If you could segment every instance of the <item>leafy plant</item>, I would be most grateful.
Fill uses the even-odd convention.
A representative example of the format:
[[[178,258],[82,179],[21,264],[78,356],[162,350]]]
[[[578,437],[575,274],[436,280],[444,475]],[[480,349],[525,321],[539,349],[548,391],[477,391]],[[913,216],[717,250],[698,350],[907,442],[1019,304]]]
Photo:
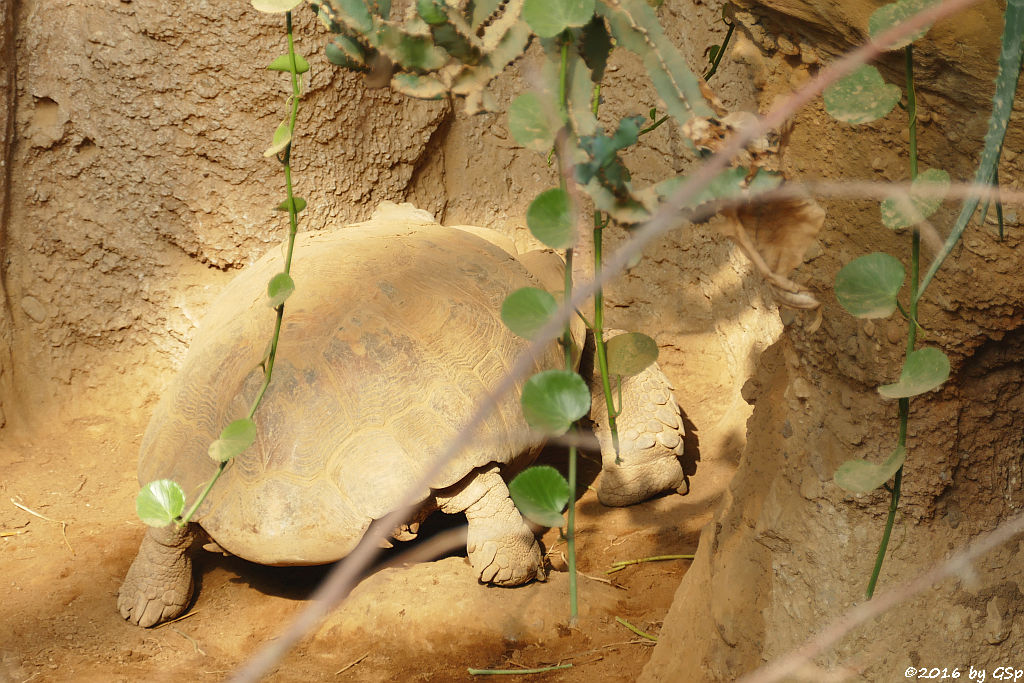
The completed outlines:
[[[185,512],[186,496],[180,485],[167,479],[150,482],[142,488],[136,499],[137,516],[147,525],[161,527],[173,523],[184,527],[191,519],[229,463],[248,448],[256,440],[257,428],[253,418],[271,382],[286,301],[296,288],[290,273],[298,215],[308,205],[305,199],[293,195],[290,159],[301,91],[301,75],[311,69],[306,59],[294,50],[291,10],[300,3],[295,0],[252,0],[253,7],[262,12],[285,13],[288,53],[275,58],[266,69],[291,74],[290,114],[274,131],[271,145],[264,153],[265,157],[276,157],[284,169],[286,197],[275,209],[288,213],[289,229],[284,269],[267,283],[268,306],[275,311],[275,325],[266,356],[262,362],[264,379],[247,415],[228,424],[208,449],[209,457],[218,464],[215,473],[189,509]]]
[[[964,231],[979,202],[976,197],[966,202],[948,238],[923,279],[919,277],[920,251],[920,223],[936,212],[949,185],[949,174],[939,169],[918,170],[917,129],[917,107],[914,85],[913,42],[926,34],[928,26],[904,40],[887,46],[888,50],[904,49],[911,187],[908,193],[881,202],[881,222],[892,230],[911,228],[909,307],[903,308],[898,298],[907,276],[903,266],[895,257],[880,252],[863,256],[842,268],[836,276],[835,291],[839,303],[852,315],[861,318],[886,318],[898,309],[908,322],[905,360],[898,382],[877,387],[881,397],[898,400],[898,440],[892,453],[882,464],[856,458],[841,464],[834,477],[838,486],[855,493],[864,493],[882,487],[890,492],[890,504],[882,539],[866,593],[872,597],[885,556],[900,497],[904,465],[908,454],[907,435],[910,399],[936,389],[944,383],[950,374],[950,362],[942,351],[934,347],[917,348],[918,304],[927,286]],[[1024,0],[1010,0],[1007,6],[997,82],[985,145],[975,180],[982,185],[996,183],[996,169],[1021,69],[1021,56],[1024,45]],[[824,96],[827,111],[840,121],[863,124],[889,114],[900,98],[898,87],[885,83],[875,67],[864,66],[827,89]],[[900,0],[877,9],[869,20],[869,31],[873,38],[935,2],[936,0]]]

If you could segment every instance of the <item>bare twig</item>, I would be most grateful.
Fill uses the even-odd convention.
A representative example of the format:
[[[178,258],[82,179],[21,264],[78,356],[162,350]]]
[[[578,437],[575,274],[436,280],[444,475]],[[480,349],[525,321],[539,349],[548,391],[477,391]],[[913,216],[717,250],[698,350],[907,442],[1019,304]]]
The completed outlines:
[[[660,561],[681,560],[694,560],[694,554],[681,554],[677,555],[668,555],[654,556],[614,562],[609,570],[606,571],[606,575],[618,572],[624,569],[628,566],[635,565],[643,563]]]
[[[635,626],[623,618],[619,617],[615,617],[616,622],[622,625],[634,633],[641,637],[651,641],[657,642],[658,638],[657,637],[647,633]]]
[[[345,666],[337,671],[336,671],[334,675],[337,676],[341,674],[350,669],[359,663],[369,655],[371,651],[367,651],[362,655]]]
[[[62,538],[65,544],[71,553],[74,554],[74,551],[68,540],[66,532],[67,526],[67,522],[51,518],[29,508],[20,502],[19,503],[20,498],[10,498],[10,501],[18,508],[30,514],[47,521],[61,525]]]
[[[479,669],[469,668],[468,671],[470,675],[519,675],[543,673],[551,671],[572,668],[573,664],[567,663],[565,664],[555,665],[546,667],[527,669]]]
[[[155,626],[153,630],[155,630],[186,619],[191,617],[200,612],[202,610],[192,610],[176,618],[159,624]]]
[[[207,653],[200,647],[195,639],[181,631],[171,626],[171,630],[178,634],[187,640],[193,645],[195,652],[204,656],[207,656]]]

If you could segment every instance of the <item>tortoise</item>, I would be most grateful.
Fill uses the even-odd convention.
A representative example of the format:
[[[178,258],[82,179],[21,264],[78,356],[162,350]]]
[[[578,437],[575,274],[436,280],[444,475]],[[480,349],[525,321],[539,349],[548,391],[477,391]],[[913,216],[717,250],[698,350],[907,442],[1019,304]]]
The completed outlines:
[[[525,285],[560,290],[565,266],[556,253],[539,251],[517,256],[510,240],[483,228],[440,226],[427,211],[386,203],[365,223],[298,236],[292,270],[298,288],[288,300],[271,385],[254,417],[259,430],[256,442],[232,462],[188,525],[149,529],[118,593],[118,609],[126,620],[148,628],[183,613],[192,595],[191,547],[200,527],[223,551],[266,565],[312,565],[337,561],[353,549],[373,521],[389,513],[471,415],[480,398],[501,380],[529,343],[508,331],[499,317],[504,296]],[[262,363],[275,321],[266,304],[266,282],[281,269],[281,254],[269,253],[230,281],[201,323],[180,370],[156,406],[140,447],[139,483],[166,478],[177,480],[191,498],[208,481],[216,466],[206,452],[225,424],[245,414],[263,379]],[[543,575],[542,556],[534,534],[514,506],[502,474],[533,459],[543,440],[528,429],[515,392],[508,392],[478,432],[487,436],[451,462],[420,496],[423,511],[464,512],[468,521],[468,556],[481,582],[517,586]],[[607,427],[596,427],[604,451],[599,497],[606,504],[625,506],[682,484],[682,420],[666,376],[654,365],[623,384],[621,465],[616,465]],[[535,371],[564,366],[564,352],[554,343],[535,362]],[[396,536],[413,537],[416,524]]]

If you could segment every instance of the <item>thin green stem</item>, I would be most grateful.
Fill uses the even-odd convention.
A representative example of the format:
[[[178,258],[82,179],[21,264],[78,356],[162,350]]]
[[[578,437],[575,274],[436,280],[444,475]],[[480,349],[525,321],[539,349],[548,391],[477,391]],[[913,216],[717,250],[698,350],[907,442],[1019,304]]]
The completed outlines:
[[[920,231],[916,225],[912,232],[910,285],[911,289],[910,308],[907,316],[909,320],[906,350],[906,358],[915,350],[918,325],[918,291],[920,283]],[[918,168],[916,99],[914,85],[913,55],[912,44],[905,47],[905,67],[908,104],[909,156],[911,181],[917,178]],[[874,567],[865,595],[869,600],[873,595],[885,557],[901,494],[903,466],[895,474],[890,492],[890,503],[882,539],[879,546]],[[910,402],[909,398],[900,398],[898,404],[898,447],[906,448]]]
[[[290,274],[292,260],[297,229],[297,213],[293,188],[290,163],[291,143],[289,143],[279,158],[284,168],[287,202],[289,217],[289,229],[284,272]],[[283,320],[284,302],[275,308],[276,320],[269,350],[264,367],[264,380],[248,412],[248,418],[252,420],[271,382]],[[286,29],[289,54],[291,65],[291,83],[292,87],[291,108],[289,123],[290,129],[290,138],[294,135],[300,95],[301,95],[292,27],[292,12],[286,12]],[[226,468],[230,460],[218,462],[217,470],[185,515],[174,521],[180,526],[186,525],[194,515]]]
[[[567,97],[568,97],[568,67],[569,51],[572,40],[570,32],[564,32],[561,47],[561,56],[559,82],[559,106],[561,119],[564,125],[569,121]]]
[[[575,494],[577,487],[577,447],[573,444],[569,447],[568,470],[568,482],[570,495],[567,516],[567,530],[566,534],[567,550],[567,570],[569,574],[570,626],[575,625],[578,618],[577,574],[576,561],[575,512]]]
[[[575,512],[577,481],[577,447],[570,446],[568,456],[568,473],[569,499],[567,517],[566,535],[568,560],[570,611],[570,625],[575,625],[578,613],[576,557],[575,550]],[[559,81],[559,111],[563,125],[563,134],[570,134],[568,110],[568,63],[572,38],[567,30],[562,36]],[[563,344],[565,355],[565,368],[570,371],[576,369],[575,346],[568,320],[563,335]],[[573,278],[572,280],[574,250],[570,246],[566,251],[564,281],[564,300],[568,301],[572,298]],[[560,186],[564,191],[567,187],[566,168],[567,160],[559,157],[559,168]],[[562,145],[556,143],[555,153],[561,157]]]
[[[1003,207],[1001,199],[997,198],[995,202],[995,206],[998,228],[999,241],[1003,241],[1004,237],[1004,224]],[[998,164],[993,172],[993,177],[992,186],[998,191],[999,185]],[[984,221],[985,217],[983,215],[981,221]]]
[[[703,75],[703,79],[707,81],[713,76],[714,76],[721,62],[727,47],[735,29],[735,22],[728,24],[728,31],[713,61],[709,70]]]
[[[664,123],[670,118],[669,115],[665,115],[649,126],[643,129],[638,132],[638,137],[648,133],[654,130],[660,126]]]
[[[908,122],[910,169],[911,182],[916,179],[918,172],[917,137],[916,96],[914,81],[913,62],[913,45],[908,45],[905,49],[905,73],[907,89],[907,106]]]
[[[183,527],[187,525],[225,469],[229,461],[223,461],[218,463],[218,468],[204,489],[184,516],[174,521],[179,527]]]
[[[608,427],[611,433],[616,466],[621,463],[619,437],[616,421],[616,414],[609,374],[606,346],[604,341],[603,298],[603,289],[599,287],[595,292],[594,301],[594,312],[593,331],[595,346],[595,353],[608,415]],[[593,235],[595,272],[602,272],[602,252],[604,223],[599,213],[595,212],[593,220],[594,224]]]

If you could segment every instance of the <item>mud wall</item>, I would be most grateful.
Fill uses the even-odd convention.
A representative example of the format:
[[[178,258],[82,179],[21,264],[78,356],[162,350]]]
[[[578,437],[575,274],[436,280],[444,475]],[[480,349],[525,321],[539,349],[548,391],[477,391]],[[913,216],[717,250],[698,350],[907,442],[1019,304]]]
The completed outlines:
[[[206,305],[236,270],[280,242],[285,229],[281,214],[271,210],[284,193],[278,165],[260,155],[285,110],[286,78],[262,67],[283,49],[283,19],[256,14],[245,2],[186,2],[168,6],[139,3],[65,3],[41,0],[19,3],[11,31],[16,51],[5,64],[15,79],[9,209],[4,223],[7,347],[14,360],[0,404],[12,422],[36,427],[51,416],[70,417],[96,411],[145,411],[178,364]],[[530,244],[523,216],[532,197],[556,182],[553,168],[539,155],[519,148],[507,134],[502,113],[466,117],[444,102],[423,102],[364,87],[360,77],[335,70],[323,57],[324,34],[306,8],[297,13],[298,48],[310,57],[309,91],[303,100],[293,161],[298,193],[309,200],[300,229],[321,229],[366,217],[382,199],[413,201],[449,224],[470,223],[506,231],[524,248]],[[681,400],[697,430],[728,415],[750,412],[738,393],[757,355],[781,330],[776,310],[742,256],[710,226],[699,226],[662,238],[645,261],[610,291],[610,324],[647,331],[658,340],[669,375],[677,384],[696,388]],[[668,31],[695,65],[706,62],[706,49],[725,34],[718,5],[667,1],[660,10]],[[640,62],[624,54],[609,68],[603,117],[609,122],[659,105],[656,95],[642,84]],[[641,184],[681,169],[687,157],[679,133],[664,125],[631,153],[630,162]],[[757,107],[747,63],[727,60],[718,76],[721,96],[732,107]],[[494,84],[494,96],[504,104],[526,86],[533,56]],[[726,444],[735,463],[743,435],[734,432]],[[709,458],[715,445],[702,444]],[[718,388],[724,371],[727,391]]]
[[[69,3],[17,2],[16,21],[4,21],[5,37],[15,40],[4,68],[15,84],[4,104],[14,103],[14,130],[4,228],[6,315],[15,372],[2,397],[7,416],[35,423],[49,415],[72,415],[90,411],[134,409],[149,400],[181,357],[204,306],[235,270],[281,241],[285,230],[280,214],[271,209],[283,196],[283,177],[276,162],[261,157],[275,127],[286,114],[287,78],[262,68],[284,47],[283,18],[260,15],[244,2],[126,3]],[[444,103],[425,103],[363,88],[359,78],[333,70],[322,56],[320,30],[310,12],[302,12],[297,23],[299,49],[311,54],[314,66],[299,125],[305,136],[294,157],[298,192],[310,200],[303,227],[313,229],[366,216],[379,200],[401,198],[448,106]]]
[[[829,217],[816,254],[800,270],[800,278],[825,301],[822,326],[814,332],[795,321],[765,356],[743,395],[754,405],[743,456],[716,521],[705,529],[694,566],[683,580],[643,681],[672,680],[675,671],[701,671],[703,680],[728,681],[793,649],[864,598],[889,503],[886,491],[853,497],[831,481],[836,468],[848,458],[884,459],[896,445],[896,406],[876,395],[875,386],[897,380],[907,332],[902,320],[859,321],[844,313],[830,292],[839,267],[870,251],[887,251],[909,262],[909,236],[891,232],[881,224],[876,200],[828,202]],[[939,346],[952,358],[953,377],[941,390],[912,401],[907,460],[898,521],[880,581],[880,590],[920,573],[1021,509],[1024,456],[1017,428],[1022,418],[1022,356],[1021,235],[1017,210],[1008,209],[1006,239],[1000,240],[992,221],[973,225],[921,303],[922,344]],[[811,665],[808,680],[825,680],[827,670],[870,681],[902,679],[906,667],[987,668],[990,674],[1024,652],[1021,592],[1024,579],[1024,551],[1017,540],[990,554],[962,578],[946,582],[850,635]],[[1003,4],[983,3],[960,16],[941,22],[916,47],[922,168],[943,167],[957,180],[971,180],[980,151],[992,92]],[[814,73],[816,62],[859,41],[876,2],[808,3],[780,0],[753,3],[746,17],[749,61],[759,64],[764,97],[771,98],[787,83],[801,83]],[[853,127],[830,120],[818,102],[799,114],[786,156],[791,171],[808,178],[904,180],[909,176],[904,113],[899,109],[875,124]],[[1004,186],[1020,188],[1023,101],[1017,99],[999,175]],[[943,238],[959,207],[949,202],[932,222]],[[880,60],[888,81],[901,84],[901,55]],[[925,234],[925,260],[934,254],[937,238]]]

